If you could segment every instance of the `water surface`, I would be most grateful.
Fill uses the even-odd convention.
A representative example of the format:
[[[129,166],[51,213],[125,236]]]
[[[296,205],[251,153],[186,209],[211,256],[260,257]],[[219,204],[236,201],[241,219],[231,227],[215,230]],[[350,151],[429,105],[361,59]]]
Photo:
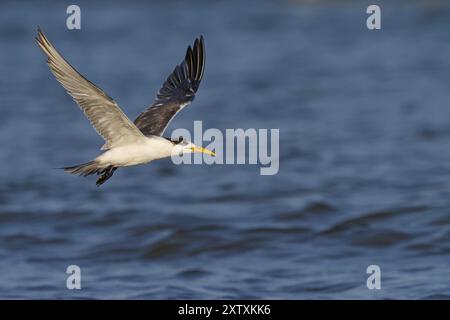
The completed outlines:
[[[65,3],[4,2],[0,11],[0,165],[0,298],[128,298],[149,299],[183,298],[368,299],[391,298],[450,298],[450,92],[450,5],[446,2],[410,1],[384,2],[382,31],[368,31],[365,24],[366,1],[313,2],[293,1],[195,1],[110,3],[79,1],[82,11],[82,31],[68,31],[65,27]],[[258,165],[174,166],[169,159],[138,167],[119,170],[102,188],[95,187],[94,179],[73,177],[53,168],[85,162],[97,155],[102,140],[50,73],[34,41],[37,24],[45,30],[49,38],[77,69],[112,96],[132,119],[153,100],[156,91],[196,36],[204,34],[207,52],[206,74],[195,101],[171,123],[168,133],[177,128],[192,129],[193,120],[203,120],[203,128],[280,128],[280,172],[273,176],[260,176]],[[78,264],[82,271],[82,291],[68,291],[65,286],[67,265]],[[382,291],[366,289],[366,267],[375,263],[382,269]]]

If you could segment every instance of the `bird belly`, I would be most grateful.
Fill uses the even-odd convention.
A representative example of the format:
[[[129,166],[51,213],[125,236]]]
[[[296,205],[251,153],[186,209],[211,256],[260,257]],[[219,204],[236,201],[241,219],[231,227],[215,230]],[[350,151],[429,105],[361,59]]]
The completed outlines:
[[[148,163],[156,159],[162,158],[158,154],[157,150],[153,150],[142,145],[130,145],[126,146],[112,148],[101,155],[96,159],[103,163],[115,166],[131,166],[135,165]]]

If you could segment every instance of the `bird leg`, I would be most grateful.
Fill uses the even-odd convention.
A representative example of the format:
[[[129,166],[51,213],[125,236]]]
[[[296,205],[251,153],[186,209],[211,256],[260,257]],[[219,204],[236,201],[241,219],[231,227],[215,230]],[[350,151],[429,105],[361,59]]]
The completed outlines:
[[[99,186],[101,185],[112,176],[117,168],[118,167],[108,166],[102,173],[102,174],[96,182],[96,185]]]

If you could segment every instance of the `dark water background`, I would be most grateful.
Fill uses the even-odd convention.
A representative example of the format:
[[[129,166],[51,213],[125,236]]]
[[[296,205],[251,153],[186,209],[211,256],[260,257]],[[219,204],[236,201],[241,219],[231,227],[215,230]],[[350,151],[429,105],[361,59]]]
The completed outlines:
[[[324,298],[328,299],[429,298],[450,298],[450,3],[446,1],[382,1],[382,31],[368,31],[365,25],[367,1],[279,1],[210,1],[96,2],[78,1],[82,11],[82,31],[68,31],[65,26],[67,1],[3,2],[0,6],[0,298]],[[84,162],[96,156],[102,141],[50,73],[34,41],[37,24],[44,29],[50,39],[75,67],[112,96],[132,119],[151,102],[157,90],[194,38],[202,33],[206,39],[207,60],[205,77],[195,102],[178,116],[168,129],[191,128],[194,120],[203,120],[203,128],[280,128],[280,172],[274,176],[260,176],[257,165],[175,166],[169,159],[119,171],[102,188],[95,187],[94,179],[73,177],[52,168]],[[80,265],[82,274],[82,291],[68,291],[65,286],[67,265]],[[382,267],[382,290],[366,289],[366,268],[373,263]]]

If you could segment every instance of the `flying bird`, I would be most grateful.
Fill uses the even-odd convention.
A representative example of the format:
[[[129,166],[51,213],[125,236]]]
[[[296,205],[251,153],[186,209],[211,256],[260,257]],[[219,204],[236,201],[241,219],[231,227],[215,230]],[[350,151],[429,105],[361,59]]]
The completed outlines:
[[[100,175],[95,185],[100,186],[112,176],[117,168],[149,163],[154,160],[169,157],[173,154],[182,154],[198,152],[215,156],[215,153],[183,139],[173,140],[163,137],[163,133],[172,119],[187,105],[193,101],[203,76],[205,65],[205,51],[203,37],[197,38],[192,47],[188,47],[184,60],[174,70],[163,84],[156,96],[155,101],[132,122],[123,112],[116,102],[97,86],[87,79],[71,66],[50,42],[39,27],[36,42],[47,57],[47,63],[56,79],[66,90],[79,106],[99,135],[104,139],[105,143],[101,149],[103,152],[93,160],[83,164],[62,168],[68,173],[83,176],[95,174]]]

